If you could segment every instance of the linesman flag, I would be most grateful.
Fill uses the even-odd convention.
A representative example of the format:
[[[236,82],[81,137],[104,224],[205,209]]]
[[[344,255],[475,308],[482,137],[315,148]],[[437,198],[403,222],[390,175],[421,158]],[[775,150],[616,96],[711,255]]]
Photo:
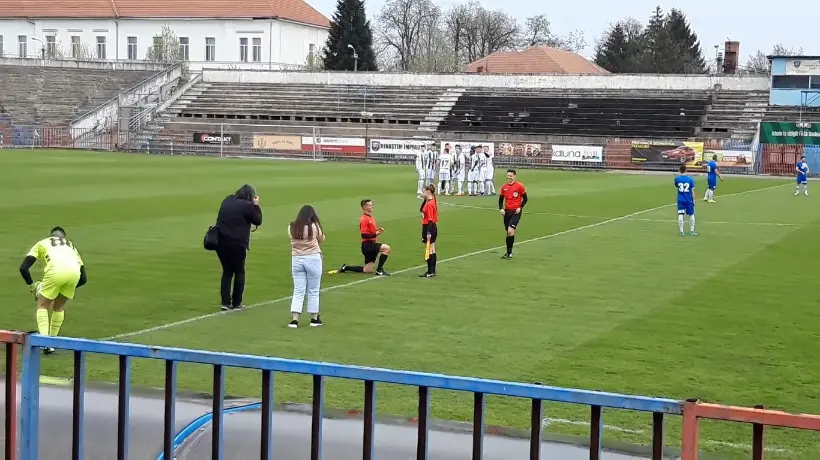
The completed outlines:
[[[431,249],[430,235],[428,232],[425,248],[424,258],[426,262],[429,258]]]

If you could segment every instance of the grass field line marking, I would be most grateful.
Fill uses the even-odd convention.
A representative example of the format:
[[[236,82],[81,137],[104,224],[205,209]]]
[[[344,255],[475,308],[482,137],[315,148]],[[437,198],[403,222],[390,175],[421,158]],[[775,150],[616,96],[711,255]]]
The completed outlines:
[[[703,224],[732,225],[770,226],[802,227],[815,226],[811,224],[789,223],[775,222],[754,222],[720,221],[705,221],[699,220],[698,223]],[[606,219],[602,216],[597,216],[540,212],[527,212],[527,215],[540,215],[564,217],[592,219]],[[455,203],[450,203],[442,202],[441,205],[473,209],[486,210],[497,212],[497,208],[486,206],[478,206]],[[661,219],[639,218],[631,218],[626,220],[641,222],[675,223],[677,219]]]
[[[542,428],[546,428],[552,424],[557,424],[590,427],[590,421],[583,421],[560,418],[551,418],[547,417],[542,419]],[[751,450],[753,445],[747,444],[705,439],[702,443],[726,447],[738,450]],[[615,425],[604,424],[603,427],[605,430],[614,431],[631,434],[645,434],[646,430],[627,428]],[[777,446],[767,445],[763,449],[768,452],[783,453],[793,454],[795,452],[789,449]]]
[[[810,224],[772,222],[743,222],[721,221],[697,221],[701,223],[723,225],[740,225],[763,226],[775,226],[800,227],[813,226]],[[539,215],[588,219],[608,219],[603,216],[596,216],[576,214],[554,213],[536,211],[532,212],[528,211],[526,215]],[[497,212],[499,208],[488,206],[480,206],[457,203],[442,202],[441,205],[471,209],[486,210]],[[639,221],[644,222],[659,222],[664,223],[677,222],[677,219],[660,219],[638,218],[624,218],[623,220]],[[723,195],[725,197],[750,193],[784,186],[792,184],[782,184],[773,186],[739,192]]]
[[[589,427],[590,423],[587,421],[581,421],[558,418],[551,418],[547,417],[542,419],[542,428],[545,428],[552,424],[562,424]],[[633,434],[644,434],[645,430],[625,428],[614,425],[604,424],[603,428],[607,430]]]
[[[289,295],[249,305],[243,310],[218,311],[213,313],[192,317],[182,320],[167,323],[135,331],[119,334],[101,339],[105,341],[117,340],[167,329],[241,311],[291,300],[293,295]],[[549,234],[520,241],[515,245],[520,245],[540,241],[621,221],[630,219],[634,217],[672,206],[673,203],[646,209],[628,214]],[[438,263],[450,262],[505,249],[505,246],[496,246],[439,260]],[[324,288],[319,291],[324,292],[350,287],[383,278],[381,277],[370,276],[350,282]],[[792,184],[782,184],[772,186],[724,195],[724,197],[739,195],[780,187]],[[396,275],[425,268],[427,265],[419,265],[392,272]]]

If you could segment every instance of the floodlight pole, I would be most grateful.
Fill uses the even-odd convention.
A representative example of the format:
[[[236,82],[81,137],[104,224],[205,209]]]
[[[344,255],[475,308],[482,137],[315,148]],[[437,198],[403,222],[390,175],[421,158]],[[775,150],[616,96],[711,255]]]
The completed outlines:
[[[358,61],[359,57],[357,51],[353,45],[348,43],[347,48],[351,49],[352,50],[354,61],[354,72],[357,72],[358,68]]]

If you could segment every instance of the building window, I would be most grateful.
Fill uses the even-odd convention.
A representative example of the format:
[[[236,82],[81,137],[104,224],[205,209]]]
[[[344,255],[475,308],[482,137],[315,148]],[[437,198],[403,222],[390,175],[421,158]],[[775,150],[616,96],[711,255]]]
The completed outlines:
[[[189,37],[178,37],[179,45],[179,58],[183,60],[189,60]]]
[[[48,35],[50,36],[46,36],[46,45],[45,52],[47,58],[52,59],[57,58],[57,51],[56,36],[52,35]]]
[[[820,75],[812,75],[811,78],[811,82],[810,89],[816,90],[820,90]],[[0,36],[0,49],[2,46],[2,41]]]
[[[211,37],[206,37],[205,42],[206,40],[205,61],[215,61],[215,38]]]
[[[239,39],[240,43],[240,61],[245,62],[249,61],[248,60],[248,39],[246,38],[241,38]]]
[[[23,58],[27,57],[27,36],[23,35],[19,35],[21,36],[18,36],[18,53],[19,57]]]
[[[106,36],[96,36],[96,54],[98,59],[106,59]]]
[[[127,58],[130,60],[137,60],[138,58],[137,37],[133,36],[129,36],[131,37],[127,37]]]
[[[772,76],[772,88],[777,89],[805,89],[809,88],[809,76],[787,76]]]
[[[252,41],[253,45],[252,56],[254,62],[261,62],[262,58],[262,45],[261,38],[253,38]]]
[[[77,59],[81,58],[81,41],[80,36],[71,36],[71,54],[73,58]]]

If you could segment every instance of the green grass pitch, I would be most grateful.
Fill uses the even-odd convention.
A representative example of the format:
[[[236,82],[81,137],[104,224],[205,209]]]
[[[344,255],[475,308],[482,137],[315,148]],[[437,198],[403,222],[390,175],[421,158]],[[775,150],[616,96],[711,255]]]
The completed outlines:
[[[423,260],[415,173],[412,166],[141,156],[75,151],[1,150],[0,155],[0,207],[2,328],[35,329],[34,306],[17,270],[27,250],[54,225],[64,226],[86,261],[90,281],[68,306],[63,336],[105,338],[217,312],[219,268],[215,255],[201,249],[204,230],[214,221],[220,200],[246,182],[256,186],[261,196],[265,224],[253,235],[248,261],[247,303],[262,306],[129,337],[134,342],[433,372],[677,398],[697,397],[716,402],[819,413],[820,301],[816,289],[820,263],[820,206],[815,196],[793,196],[793,180],[730,177],[719,185],[716,204],[697,203],[698,237],[678,237],[671,176],[520,170],[530,201],[518,233],[515,260],[500,260],[505,237],[495,198],[448,197],[440,199],[439,278],[417,279]],[[362,276],[344,274],[324,277],[323,287],[343,285],[321,294],[324,329],[287,329],[291,281],[286,226],[303,203],[316,206],[328,236],[324,249],[326,270],[360,260],[358,233],[359,199],[373,198],[377,222],[386,228],[382,240],[395,248],[386,268],[404,273],[344,287]],[[742,459],[752,431],[745,425],[704,423],[702,447]],[[769,430],[767,458],[812,458],[820,438],[813,433]],[[647,443],[651,429],[650,415],[607,410],[605,437]],[[529,402],[490,397],[487,408],[488,424],[527,426]],[[545,410],[551,432],[583,434],[588,428],[570,422],[589,420],[587,407],[549,404]],[[435,391],[431,407],[436,418],[470,420],[470,395]],[[414,415],[415,391],[386,385],[379,388],[379,412]],[[332,380],[327,385],[327,406],[348,409],[362,405],[362,384]],[[305,376],[276,375],[276,401],[309,401],[310,387]],[[226,380],[229,395],[258,396],[259,373],[230,369]],[[197,391],[210,390],[210,369],[204,366],[181,366],[180,386]],[[161,362],[136,361],[132,372],[135,385],[162,386]],[[117,370],[112,358],[90,357],[89,381],[114,381]],[[45,375],[71,377],[70,354],[58,354],[43,361]],[[670,417],[667,440],[672,446],[679,433],[679,421]],[[706,178],[697,177],[699,198]]]

